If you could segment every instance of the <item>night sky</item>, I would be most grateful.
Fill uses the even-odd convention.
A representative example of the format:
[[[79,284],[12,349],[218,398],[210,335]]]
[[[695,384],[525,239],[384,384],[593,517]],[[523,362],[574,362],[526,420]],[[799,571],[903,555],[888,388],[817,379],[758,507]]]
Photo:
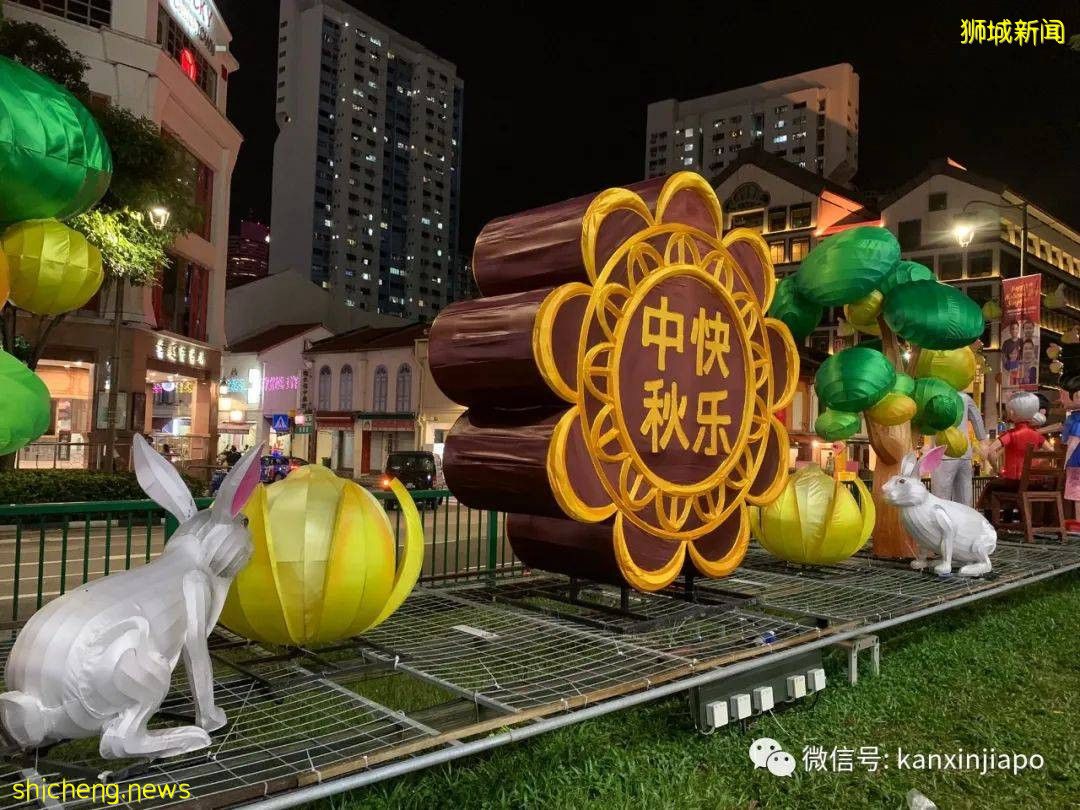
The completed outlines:
[[[688,99],[839,62],[849,61],[860,75],[860,168],[854,185],[868,191],[887,190],[914,175],[932,158],[948,155],[972,170],[1001,180],[1080,229],[1080,53],[1059,45],[960,45],[961,18],[1018,19],[1017,8],[1065,23],[1066,37],[1080,32],[1078,2],[925,4],[865,3],[848,7],[838,3],[762,3],[660,3],[653,15],[643,3],[435,3],[350,0],[358,8],[455,63],[465,83],[462,195],[462,248],[468,250],[479,229],[491,218],[642,178],[646,104],[665,98]],[[269,223],[276,78],[277,0],[258,0],[271,14],[256,17],[251,0],[219,0],[241,68],[230,80],[228,113],[245,138],[233,178],[232,221],[249,213]]]

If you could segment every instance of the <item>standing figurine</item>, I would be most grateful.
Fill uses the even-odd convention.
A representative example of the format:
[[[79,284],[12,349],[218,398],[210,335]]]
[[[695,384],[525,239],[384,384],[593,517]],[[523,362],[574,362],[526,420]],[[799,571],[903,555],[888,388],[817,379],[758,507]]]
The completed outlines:
[[[1061,434],[1061,439],[1066,445],[1066,477],[1064,497],[1074,503],[1074,518],[1080,519],[1080,374],[1067,378],[1063,377],[1060,400],[1067,413]]]
[[[970,507],[973,503],[973,485],[972,444],[969,440],[966,452],[959,458],[945,457],[931,475],[931,493],[937,497],[963,504]],[[981,412],[969,394],[960,391],[960,396],[964,401],[965,409],[958,426],[965,437],[972,433],[979,442],[985,442],[988,436]]]

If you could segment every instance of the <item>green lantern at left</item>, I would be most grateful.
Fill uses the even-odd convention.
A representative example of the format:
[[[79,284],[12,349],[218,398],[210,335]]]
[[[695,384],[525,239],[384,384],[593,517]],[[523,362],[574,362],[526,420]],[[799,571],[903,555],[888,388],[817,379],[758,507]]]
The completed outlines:
[[[8,353],[0,350],[0,456],[15,452],[41,436],[49,426],[51,407],[50,395],[44,382],[24,364]]]
[[[0,56],[0,222],[8,223],[37,218],[67,218],[87,210],[101,198],[109,186],[113,169],[111,153],[101,129],[86,107],[62,86],[10,59]]]
[[[104,278],[100,251],[88,242],[82,234],[53,219],[25,221],[9,227],[3,234],[2,246],[10,271],[10,301],[17,307],[38,315],[53,316],[82,307],[99,289]]]

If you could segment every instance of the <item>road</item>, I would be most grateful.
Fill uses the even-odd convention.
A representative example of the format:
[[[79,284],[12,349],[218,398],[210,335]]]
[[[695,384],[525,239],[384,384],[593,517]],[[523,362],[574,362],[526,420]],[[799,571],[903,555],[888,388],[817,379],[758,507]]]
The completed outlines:
[[[66,558],[61,528],[24,528],[17,544],[14,526],[0,527],[0,623],[26,620],[37,607],[39,589],[42,603],[60,594],[62,564],[67,572],[65,590],[76,588],[86,579],[95,579],[105,574],[107,557],[109,572],[138,567],[161,552],[164,546],[164,525],[133,525],[128,547],[126,518],[107,530],[104,521],[93,522],[89,528],[81,521],[69,524]],[[421,513],[425,531],[425,558],[421,578],[486,568],[488,551],[487,514],[451,502],[433,511],[425,508]],[[498,561],[509,560],[510,552],[499,525]],[[399,529],[400,513],[392,510],[389,515],[392,526]],[[15,593],[16,565],[18,570],[18,609],[13,613]]]

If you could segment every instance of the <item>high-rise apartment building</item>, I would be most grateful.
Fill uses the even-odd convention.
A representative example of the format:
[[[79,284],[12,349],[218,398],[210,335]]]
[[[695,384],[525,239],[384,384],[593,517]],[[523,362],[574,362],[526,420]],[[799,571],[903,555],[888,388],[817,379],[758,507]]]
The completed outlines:
[[[409,317],[434,315],[448,302],[458,238],[463,85],[453,64],[360,12],[341,0],[281,0],[276,115],[279,128],[274,157],[270,273],[294,269],[305,273],[351,307]]]
[[[650,178],[684,170],[695,170],[714,183],[725,167],[732,163],[741,149],[756,145],[777,156],[834,181],[846,184],[858,168],[859,77],[850,64],[844,63],[687,101],[665,100],[648,105],[645,153],[645,177]]]
[[[229,236],[228,246],[227,287],[232,288],[267,276],[269,264],[270,230],[265,224],[250,220],[240,220],[239,230]]]

